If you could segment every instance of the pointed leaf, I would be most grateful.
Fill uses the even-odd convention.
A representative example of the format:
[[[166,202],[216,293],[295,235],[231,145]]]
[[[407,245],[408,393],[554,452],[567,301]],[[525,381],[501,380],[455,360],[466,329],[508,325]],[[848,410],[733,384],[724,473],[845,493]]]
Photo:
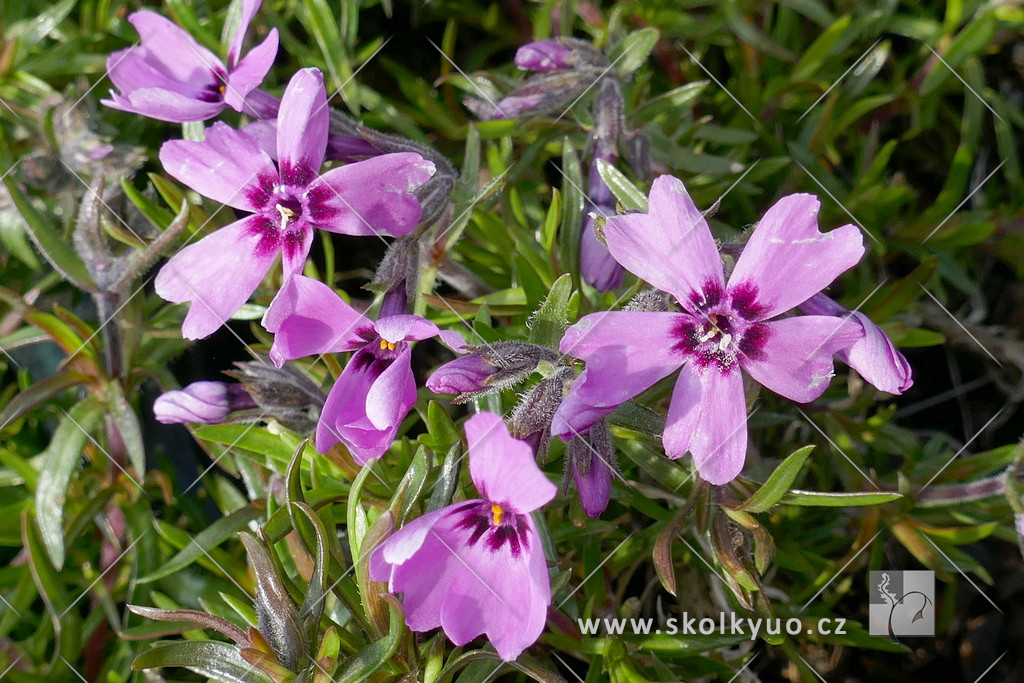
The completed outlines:
[[[568,310],[569,300],[572,293],[572,282],[570,274],[563,274],[553,284],[548,295],[538,309],[532,315],[529,322],[531,343],[556,349],[568,325]]]
[[[79,288],[88,291],[96,290],[85,264],[72,248],[69,243],[33,205],[31,201],[20,189],[13,175],[9,173],[3,176],[3,181],[7,188],[15,206],[27,225],[29,235],[41,253],[63,277]]]
[[[404,615],[400,604],[394,596],[386,595],[382,598],[389,604],[390,624],[388,633],[348,659],[344,667],[334,679],[339,683],[358,683],[367,679],[393,656],[397,651],[404,628]]]
[[[132,664],[132,669],[141,670],[159,667],[183,667],[199,674],[224,683],[274,683],[270,677],[244,660],[236,648],[226,643],[214,641],[176,641],[160,643],[138,656]]]
[[[203,557],[212,548],[235,536],[239,530],[243,529],[252,521],[260,518],[266,511],[254,504],[242,508],[218,520],[196,535],[180,551],[153,573],[141,578],[137,582],[141,584],[149,583],[176,573]]]
[[[105,409],[104,405],[92,399],[85,399],[72,408],[62,419],[43,456],[43,466],[38,479],[35,495],[35,514],[42,540],[55,567],[59,570],[63,567],[65,552],[63,528],[64,510],[68,486],[73,472],[77,465],[92,431],[97,427]]]
[[[814,445],[808,445],[793,452],[776,468],[765,482],[753,495],[740,505],[738,509],[754,513],[764,512],[779,502],[786,493],[798,475],[804,463],[814,448]]]

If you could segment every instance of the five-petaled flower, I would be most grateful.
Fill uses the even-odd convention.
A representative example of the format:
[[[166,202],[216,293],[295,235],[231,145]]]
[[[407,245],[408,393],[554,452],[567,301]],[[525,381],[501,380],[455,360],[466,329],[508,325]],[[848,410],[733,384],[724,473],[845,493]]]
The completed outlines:
[[[278,49],[278,31],[272,28],[265,40],[242,58],[241,51],[245,32],[260,6],[262,0],[244,0],[241,20],[229,47],[226,64],[210,51],[200,45],[184,30],[160,15],[149,11],[138,11],[128,17],[140,35],[140,44],[111,54],[106,62],[110,79],[119,92],[111,90],[111,99],[102,101],[107,106],[165,121],[180,122],[203,120],[215,116],[227,106],[241,112],[259,117],[273,116],[277,102],[257,90],[273,64]]]
[[[786,195],[767,211],[748,241],[727,283],[720,255],[707,223],[679,180],[665,175],[653,181],[648,211],[609,218],[604,231],[609,251],[626,269],[676,298],[684,312],[605,312],[588,315],[568,330],[560,345],[561,351],[586,361],[586,367],[555,415],[552,432],[566,440],[589,429],[599,418],[681,368],[671,399],[663,439],[666,455],[675,459],[691,451],[700,476],[716,486],[730,481],[740,472],[745,458],[747,406],[741,369],[767,388],[797,402],[808,402],[823,394],[833,373],[833,354],[854,344],[864,333],[858,325],[835,317],[814,315],[777,318],[807,300],[860,260],[864,250],[859,229],[849,224],[822,235],[817,226],[818,201],[809,194]]]
[[[217,329],[249,299],[279,254],[283,254],[285,279],[302,269],[311,246],[314,227],[350,235],[404,236],[418,224],[422,208],[413,191],[432,176],[434,165],[415,153],[386,154],[332,169],[319,176],[327,144],[329,116],[322,74],[313,68],[298,71],[285,90],[278,119],[276,165],[253,138],[218,121],[207,130],[204,142],[177,140],[163,144],[159,157],[168,173],[201,194],[251,214],[182,249],[162,269],[156,279],[156,293],[172,302],[193,302],[182,328],[185,338],[203,338]]]
[[[454,644],[461,646],[480,635],[486,635],[501,658],[511,662],[536,641],[544,628],[551,592],[544,552],[530,513],[553,499],[557,489],[537,467],[530,445],[512,438],[499,415],[481,412],[465,422],[470,474],[482,498],[460,502],[419,517],[387,538],[371,555],[370,569],[373,580],[387,581],[390,592],[402,593],[407,625],[417,632],[441,627]]]
[[[269,356],[279,368],[288,359],[326,353],[355,352],[331,390],[322,411],[316,434],[316,448],[322,454],[339,441],[347,446],[357,462],[363,464],[384,454],[393,442],[402,421],[416,401],[416,384],[411,365],[411,342],[438,336],[439,330],[435,324],[417,316],[405,314],[385,316],[374,322],[350,307],[326,284],[297,274],[286,283],[270,305],[263,319],[264,328],[276,335]],[[442,339],[458,345],[465,343],[458,334],[445,332]]]

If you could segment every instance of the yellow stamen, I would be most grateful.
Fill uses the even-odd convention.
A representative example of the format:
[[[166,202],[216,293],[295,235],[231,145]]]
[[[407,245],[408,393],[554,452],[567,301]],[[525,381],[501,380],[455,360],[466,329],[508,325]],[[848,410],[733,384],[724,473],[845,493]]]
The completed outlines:
[[[503,509],[498,505],[492,504],[491,509],[493,520],[494,527],[501,524],[503,513]]]

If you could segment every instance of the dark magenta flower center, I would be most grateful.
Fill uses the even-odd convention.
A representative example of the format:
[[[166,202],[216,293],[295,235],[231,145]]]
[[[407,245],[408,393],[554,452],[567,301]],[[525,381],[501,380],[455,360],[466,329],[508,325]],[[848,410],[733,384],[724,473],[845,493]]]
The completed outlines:
[[[218,67],[213,67],[210,74],[212,80],[197,93],[196,98],[201,101],[206,102],[219,102],[223,101],[226,89],[227,77],[227,73],[222,69]]]
[[[454,512],[458,519],[454,529],[468,531],[467,544],[471,547],[482,540],[490,551],[496,552],[506,545],[514,558],[519,558],[523,552],[529,551],[529,542],[525,517],[505,509],[499,505],[482,501],[473,501],[456,508]]]
[[[701,293],[691,301],[693,314],[682,314],[673,331],[676,342],[673,348],[688,356],[700,368],[714,366],[722,372],[729,372],[738,367],[743,359],[761,360],[765,357],[764,346],[771,332],[770,326],[757,321],[764,309],[757,301],[757,289],[748,284],[728,288],[724,293],[717,283],[707,282]]]

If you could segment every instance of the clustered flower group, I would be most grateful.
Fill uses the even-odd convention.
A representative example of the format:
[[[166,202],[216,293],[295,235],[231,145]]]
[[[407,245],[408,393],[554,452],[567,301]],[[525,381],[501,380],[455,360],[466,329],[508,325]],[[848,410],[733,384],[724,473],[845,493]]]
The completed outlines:
[[[554,498],[557,488],[535,464],[553,435],[567,442],[567,464],[588,515],[598,517],[608,505],[617,468],[608,418],[618,407],[675,373],[663,439],[668,458],[691,454],[700,477],[714,485],[726,485],[743,470],[747,444],[745,375],[789,400],[809,403],[827,390],[837,355],[880,389],[896,394],[910,387],[910,367],[877,326],[861,313],[847,311],[820,293],[865,252],[858,229],[848,224],[823,234],[817,224],[818,201],[810,195],[786,195],[765,213],[728,275],[708,224],[679,179],[661,175],[651,186],[648,211],[616,215],[612,193],[596,171],[590,172],[591,204],[583,239],[585,279],[601,290],[619,287],[627,271],[675,300],[675,311],[661,293],[639,298],[622,310],[591,313],[568,329],[557,350],[514,341],[472,347],[460,336],[410,312],[404,287],[387,295],[375,320],[346,302],[329,285],[303,275],[315,229],[350,235],[404,237],[417,228],[424,211],[419,192],[436,168],[418,152],[384,153],[356,138],[331,144],[324,78],[317,69],[302,69],[291,78],[280,100],[259,89],[277,54],[276,29],[243,57],[243,37],[261,2],[247,0],[224,62],[184,31],[153,12],[137,12],[129,18],[140,34],[140,45],[110,55],[111,107],[171,122],[206,120],[230,108],[256,120],[239,129],[218,121],[206,128],[204,140],[168,140],[158,155],[167,173],[200,194],[235,209],[241,217],[180,250],[158,272],[155,291],[167,301],[190,304],[181,332],[189,340],[213,334],[246,303],[281,257],[283,282],[261,322],[274,337],[269,357],[278,368],[299,357],[352,353],[325,400],[305,379],[286,378],[287,394],[308,397],[319,411],[314,445],[321,454],[340,445],[362,466],[386,455],[418,397],[411,344],[436,337],[460,355],[432,374],[426,388],[468,399],[512,386],[539,371],[543,376],[515,411],[509,432],[501,416],[480,412],[464,422],[470,474],[480,496],[426,513],[392,534],[371,554],[371,576],[403,595],[407,625],[418,632],[440,627],[457,646],[485,634],[503,659],[513,660],[541,636],[551,598],[548,565],[533,514]],[[488,116],[524,116],[553,107],[551,83],[581,83],[608,66],[605,57],[582,42],[561,40],[524,45],[517,56],[519,66],[541,73]],[[252,410],[270,391],[252,397],[235,386],[204,381],[162,396],[154,408],[163,422],[220,421],[236,410]],[[597,98],[593,159],[614,162],[623,132],[618,84],[608,81]],[[324,169],[325,159],[362,159]]]

